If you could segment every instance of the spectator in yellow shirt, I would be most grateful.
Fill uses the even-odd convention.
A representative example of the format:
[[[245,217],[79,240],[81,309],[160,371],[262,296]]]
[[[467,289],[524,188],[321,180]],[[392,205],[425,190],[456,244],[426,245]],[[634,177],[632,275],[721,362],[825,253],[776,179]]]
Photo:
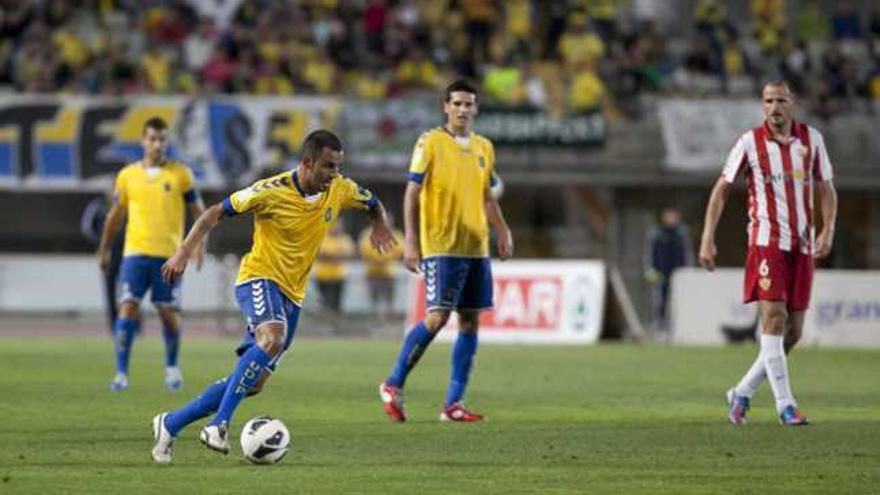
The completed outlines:
[[[315,58],[306,62],[303,74],[304,80],[315,89],[316,93],[325,94],[331,93],[336,88],[337,71],[336,66],[323,49],[317,51]]]
[[[483,84],[485,90],[490,99],[508,106],[513,106],[520,105],[523,101],[525,96],[524,75],[521,67],[512,63],[507,63],[501,56],[496,56],[492,65],[489,66],[485,74]]]
[[[143,70],[147,86],[153,91],[159,93],[167,92],[170,88],[171,62],[170,58],[159,50],[155,45],[149,48],[148,52],[143,55],[141,61],[141,69]]]
[[[358,98],[366,100],[376,101],[385,99],[388,94],[388,84],[383,80],[379,71],[375,68],[369,68],[365,70],[356,72],[353,77],[353,87],[354,93]]]
[[[89,56],[89,52],[87,47],[81,38],[67,25],[63,25],[55,31],[52,37],[52,41],[60,56],[61,60],[73,69],[80,68],[88,61]]]
[[[395,79],[397,84],[403,87],[410,88],[431,88],[437,78],[437,72],[435,67],[431,60],[426,58],[423,50],[417,47],[410,47],[408,54],[400,63],[395,72]]]
[[[265,71],[257,79],[255,83],[255,93],[259,95],[268,95],[291,96],[294,94],[294,89],[292,84],[288,78],[279,69],[279,62],[265,64]]]
[[[604,84],[596,72],[593,64],[589,62],[584,62],[579,65],[571,82],[569,89],[569,107],[572,112],[576,113],[587,112],[601,109],[601,106],[606,97],[607,92]]]
[[[314,276],[325,308],[334,313],[340,313],[341,303],[348,271],[347,260],[351,259],[355,253],[354,243],[344,229],[343,222],[337,221],[325,238],[319,250],[314,267]]]
[[[560,51],[564,64],[570,69],[585,61],[595,63],[605,52],[605,45],[590,24],[586,16],[580,13],[571,15],[571,26],[562,36],[560,40]]]
[[[381,253],[374,248],[370,240],[370,228],[366,228],[360,235],[358,245],[360,255],[365,264],[366,272],[366,278],[371,302],[378,318],[383,321],[387,321],[392,316],[395,284],[395,278],[402,255],[404,242],[403,235],[399,230],[394,229],[393,234],[397,244],[389,251]],[[389,224],[392,220],[390,214]]]

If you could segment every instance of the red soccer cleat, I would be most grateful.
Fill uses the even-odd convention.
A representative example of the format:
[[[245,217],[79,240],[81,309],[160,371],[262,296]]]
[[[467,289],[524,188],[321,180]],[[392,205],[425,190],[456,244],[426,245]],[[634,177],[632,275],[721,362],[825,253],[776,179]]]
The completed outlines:
[[[379,386],[379,394],[383,404],[383,408],[387,417],[392,421],[397,422],[402,422],[406,421],[406,416],[403,404],[403,392],[397,387],[389,385],[383,382]]]
[[[484,416],[480,414],[474,413],[465,408],[462,402],[458,401],[447,407],[440,413],[440,421],[467,422],[478,422],[483,420]]]

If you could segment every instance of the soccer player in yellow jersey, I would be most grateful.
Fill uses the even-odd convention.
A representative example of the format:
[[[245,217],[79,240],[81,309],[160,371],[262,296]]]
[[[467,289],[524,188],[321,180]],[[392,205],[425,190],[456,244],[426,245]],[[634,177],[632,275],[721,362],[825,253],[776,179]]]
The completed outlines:
[[[482,420],[484,416],[468,411],[462,402],[477,347],[480,310],[491,309],[493,288],[488,246],[489,233],[487,219],[497,233],[497,253],[503,261],[513,254],[513,239],[499,205],[491,190],[495,155],[491,141],[471,131],[478,108],[476,90],[466,81],[456,81],[447,87],[443,108],[447,118],[446,125],[424,132],[415,145],[404,200],[405,229],[404,264],[410,271],[417,272],[421,269],[425,276],[427,316],[408,333],[391,374],[378,388],[386,414],[392,421],[406,421],[401,392],[407,376],[438,332],[446,325],[452,309],[459,313],[460,330],[453,348],[451,377],[440,419],[446,421],[474,422]]]
[[[129,387],[128,371],[130,352],[138,328],[140,302],[147,290],[151,289],[151,299],[161,318],[166,349],[165,384],[170,391],[182,388],[183,378],[178,363],[181,324],[179,314],[180,282],[168,283],[161,278],[161,266],[177,249],[181,242],[187,209],[194,219],[203,213],[204,208],[194,185],[193,175],[188,167],[165,157],[168,140],[168,124],[162,119],[154,116],[145,123],[142,134],[143,159],[125,166],[117,175],[113,204],[106,218],[98,251],[99,264],[105,273],[110,269],[110,246],[119,228],[123,215],[127,215],[125,241],[119,279],[120,287],[118,317],[114,325],[114,334],[116,358],[116,374],[109,387],[112,391],[122,391]],[[201,243],[195,251],[198,268],[203,262],[203,247]]]
[[[163,276],[170,281],[178,280],[202,238],[224,218],[250,212],[254,214],[253,248],[242,259],[235,287],[235,295],[247,324],[244,339],[236,352],[240,357],[231,374],[209,386],[202,394],[180,409],[159,414],[153,418],[155,445],[151,454],[157,463],[171,462],[171,450],[175,437],[185,426],[214,412],[215,416],[201,431],[199,440],[212,450],[229,453],[228,425],[236,408],[244,397],[259,393],[292,341],[310,272],[323,239],[343,210],[352,208],[367,211],[372,221],[372,242],[377,249],[384,251],[393,247],[394,241],[384,208],[374,195],[351,180],[338,174],[344,156],[339,139],[330,131],[318,130],[309,134],[304,141],[301,160],[297,168],[263,180],[234,193],[222,202],[210,207],[195,223],[177,253],[163,266]]]

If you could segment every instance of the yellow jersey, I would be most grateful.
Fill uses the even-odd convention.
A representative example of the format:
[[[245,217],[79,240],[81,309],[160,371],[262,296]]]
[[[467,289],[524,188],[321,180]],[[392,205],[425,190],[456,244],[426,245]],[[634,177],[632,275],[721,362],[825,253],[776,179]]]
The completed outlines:
[[[187,166],[175,161],[167,160],[159,167],[146,167],[140,161],[132,163],[123,168],[117,176],[114,196],[114,200],[126,210],[127,220],[124,255],[138,255],[168,258],[173,255],[181,244],[185,223],[185,204],[197,201],[198,195],[194,188],[194,179],[191,171]]]
[[[392,278],[396,275],[396,267],[403,254],[404,236],[399,230],[395,229],[393,233],[394,238],[398,243],[388,251],[383,254],[374,248],[370,241],[371,228],[366,228],[361,234],[358,242],[358,246],[361,257],[365,264],[367,277]]]
[[[321,245],[314,269],[315,279],[322,281],[339,281],[344,279],[347,275],[348,268],[345,258],[352,258],[355,252],[355,247],[353,242],[349,236],[343,230],[336,234],[331,231],[324,239]]]
[[[254,212],[254,229],[252,250],[242,258],[236,284],[240,284],[251,280],[265,278],[275,282],[284,294],[295,303],[301,305],[304,298],[309,274],[325,235],[332,227],[342,210],[351,208],[367,210],[377,201],[371,192],[361,187],[350,179],[341,176],[334,179],[325,192],[307,196],[299,185],[296,171],[288,171],[257,182],[251,186],[234,193],[223,201],[223,210],[228,217],[247,212]]]
[[[495,157],[492,142],[474,132],[465,138],[456,137],[444,128],[440,127],[424,132],[416,143],[409,170],[409,180],[421,185],[419,201],[419,224],[421,253],[423,257],[446,255],[468,257],[488,257],[488,227],[484,209],[484,192],[489,188],[494,168]]]

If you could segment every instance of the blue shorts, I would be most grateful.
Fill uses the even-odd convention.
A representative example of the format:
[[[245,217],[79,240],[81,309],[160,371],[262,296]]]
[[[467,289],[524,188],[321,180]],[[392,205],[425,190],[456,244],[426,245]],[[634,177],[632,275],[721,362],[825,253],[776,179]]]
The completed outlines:
[[[244,339],[236,349],[236,353],[240,356],[249,348],[256,344],[254,330],[260,325],[267,322],[281,322],[286,326],[285,341],[282,352],[270,361],[268,369],[273,371],[292,342],[296,328],[301,308],[281,292],[275,283],[267,279],[254,279],[235,286],[235,296],[241,311],[247,323]]]
[[[180,308],[180,279],[171,285],[162,278],[161,268],[167,258],[138,255],[129,255],[122,258],[119,275],[119,292],[118,303],[132,301],[140,303],[149,288],[151,292],[151,300],[154,305],[166,305],[176,308]]]
[[[422,260],[421,268],[425,276],[426,298],[426,310],[439,309],[468,309],[479,310],[492,308],[493,302],[493,286],[490,261],[489,257],[475,258],[448,256],[434,256]]]

